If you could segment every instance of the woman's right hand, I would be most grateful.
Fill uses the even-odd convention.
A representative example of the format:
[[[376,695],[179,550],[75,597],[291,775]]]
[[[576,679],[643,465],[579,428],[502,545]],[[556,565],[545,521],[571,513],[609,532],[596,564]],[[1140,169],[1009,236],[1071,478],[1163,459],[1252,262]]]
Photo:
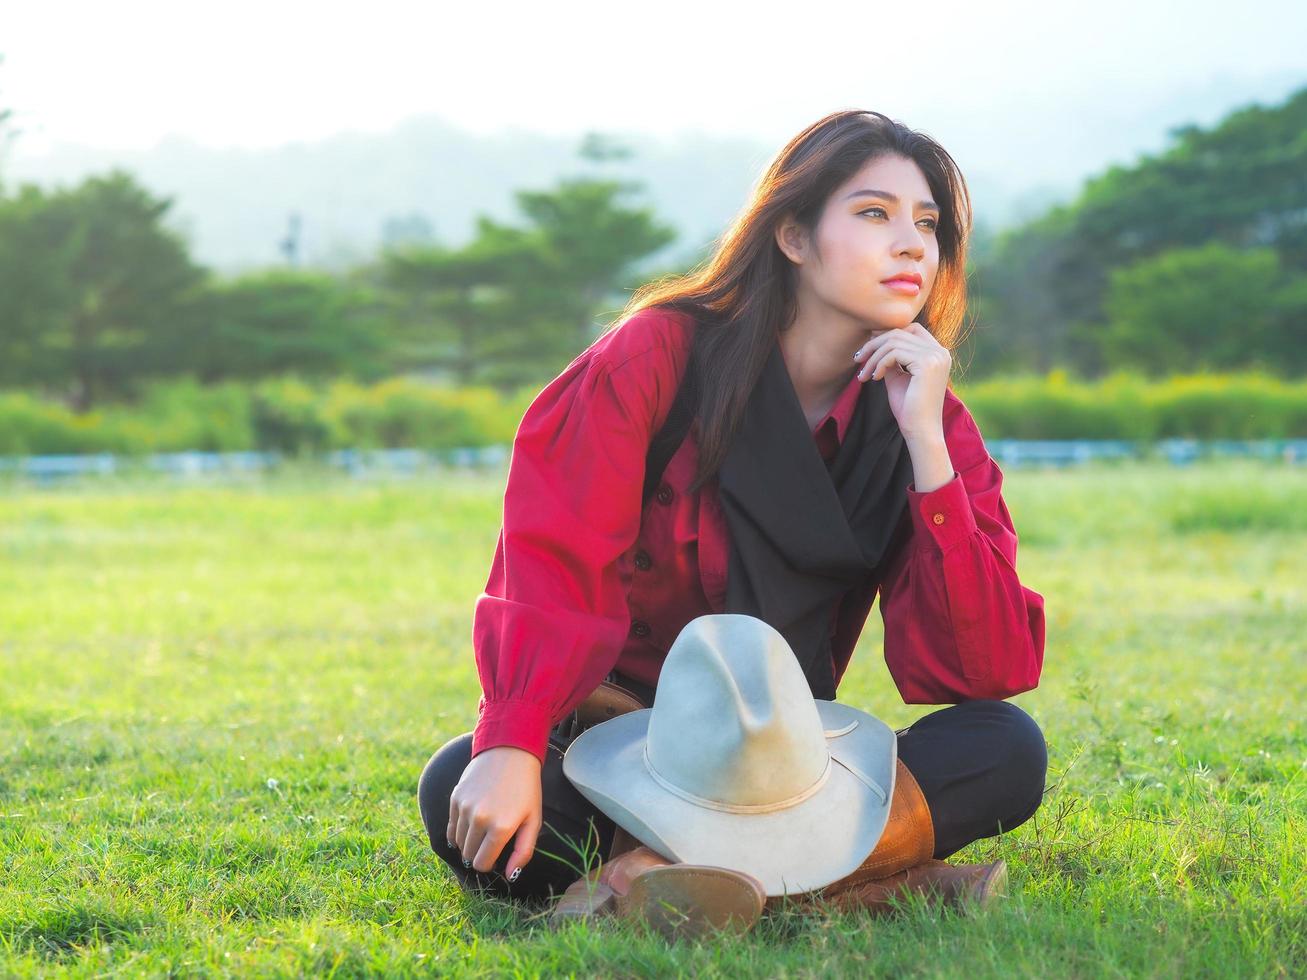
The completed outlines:
[[[515,846],[506,865],[505,874],[510,880],[532,857],[542,821],[541,761],[530,752],[513,746],[499,746],[483,750],[471,760],[451,794],[447,838],[461,853],[465,864],[480,872],[491,870],[505,845],[516,834]]]

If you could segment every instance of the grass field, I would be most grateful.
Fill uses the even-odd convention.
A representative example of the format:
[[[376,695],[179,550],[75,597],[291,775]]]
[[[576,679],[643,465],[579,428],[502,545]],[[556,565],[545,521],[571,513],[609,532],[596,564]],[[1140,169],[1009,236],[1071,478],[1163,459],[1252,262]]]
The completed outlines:
[[[459,974],[1062,976],[1307,976],[1307,736],[1307,468],[1226,463],[1008,472],[1004,493],[1021,537],[1018,566],[1024,582],[1047,597],[1048,639],[1042,687],[1014,699],[1043,725],[1051,751],[1048,791],[1037,817],[1008,835],[971,844],[956,860],[1008,860],[1011,897],[983,917],[920,908],[895,920],[789,914],[765,921],[743,941],[669,945],[628,925],[552,930],[512,906],[464,897],[428,848],[415,803],[416,778],[435,747],[473,725],[478,687],[469,640],[473,600],[484,584],[498,527],[502,472],[368,484],[307,472],[236,486],[182,487],[162,481],[0,491],[0,975],[350,975]],[[932,708],[902,705],[882,662],[880,616],[874,611],[839,697],[901,728]]]

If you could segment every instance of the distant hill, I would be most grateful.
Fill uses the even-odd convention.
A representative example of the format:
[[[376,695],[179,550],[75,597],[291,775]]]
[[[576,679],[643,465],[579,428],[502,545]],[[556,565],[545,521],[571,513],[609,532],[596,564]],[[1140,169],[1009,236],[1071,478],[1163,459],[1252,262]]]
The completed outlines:
[[[198,260],[227,272],[277,263],[292,212],[301,215],[301,259],[312,266],[342,267],[375,253],[385,234],[433,237],[452,246],[467,240],[478,212],[514,222],[513,190],[548,185],[561,175],[595,170],[575,155],[581,139],[509,130],[493,136],[472,135],[431,115],[409,120],[382,134],[343,133],[320,141],[257,150],[212,148],[174,136],[145,151],[113,152],[64,144],[40,155],[23,153],[21,135],[3,169],[6,182],[68,183],[116,165],[128,169],[155,192],[174,197],[173,224],[187,234]],[[1210,123],[1238,104],[1279,97],[1301,77],[1218,78],[1128,105],[1107,101],[1107,90],[1087,90],[1083,104],[999,106],[986,119],[970,114],[927,129],[956,156],[969,182],[980,225],[993,229],[1033,216],[1055,202],[1072,198],[1085,176],[1164,145],[1168,128],[1188,122]],[[737,210],[778,144],[690,133],[672,141],[629,133],[606,133],[634,150],[631,160],[603,165],[603,172],[645,183],[647,199],[661,217],[681,229],[682,238],[655,259],[656,264],[690,257],[721,231]],[[1006,142],[993,139],[994,128],[1004,133]]]

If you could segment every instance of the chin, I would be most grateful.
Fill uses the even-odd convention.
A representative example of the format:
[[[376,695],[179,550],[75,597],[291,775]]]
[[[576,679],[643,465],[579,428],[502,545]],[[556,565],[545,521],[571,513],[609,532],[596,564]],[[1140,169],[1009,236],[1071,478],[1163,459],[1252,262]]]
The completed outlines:
[[[899,329],[908,327],[917,318],[917,312],[897,311],[886,311],[868,318],[868,322],[872,329]]]

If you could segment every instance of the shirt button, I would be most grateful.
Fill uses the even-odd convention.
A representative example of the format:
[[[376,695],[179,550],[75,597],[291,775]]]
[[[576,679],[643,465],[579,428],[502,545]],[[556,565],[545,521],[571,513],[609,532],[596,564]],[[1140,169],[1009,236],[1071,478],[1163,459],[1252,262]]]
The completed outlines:
[[[671,503],[675,494],[672,489],[668,484],[664,483],[659,486],[656,492],[656,499],[660,504],[667,505]]]
[[[634,563],[636,568],[642,571],[648,571],[652,566],[652,560],[649,554],[644,550],[639,550],[634,557]]]
[[[945,518],[942,513],[935,513],[932,519],[935,525],[939,525],[944,523]]]
[[[631,632],[638,637],[645,637],[649,635],[651,631],[649,624],[643,621],[635,620],[631,626]]]

